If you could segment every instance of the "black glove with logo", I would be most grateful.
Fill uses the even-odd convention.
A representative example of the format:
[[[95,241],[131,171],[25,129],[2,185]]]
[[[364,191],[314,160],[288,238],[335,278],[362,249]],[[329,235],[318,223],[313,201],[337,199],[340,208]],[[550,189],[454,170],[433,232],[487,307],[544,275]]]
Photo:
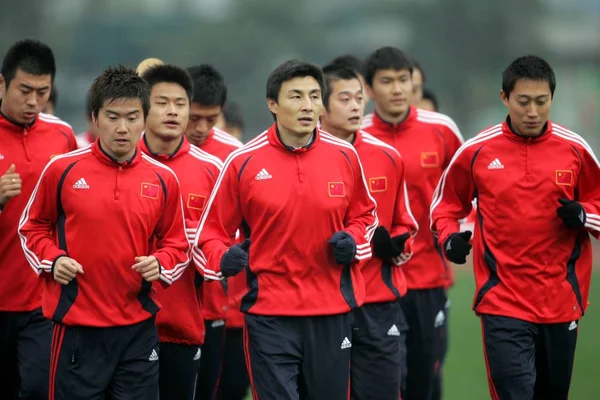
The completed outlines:
[[[384,226],[380,226],[375,231],[372,240],[374,254],[378,257],[384,259],[390,259],[399,256],[404,250],[404,245],[410,236],[410,233],[407,233],[393,237],[391,237],[389,232]]]
[[[237,245],[231,246],[223,256],[220,263],[220,267],[222,275],[227,278],[228,277],[235,276],[248,266],[249,258],[248,253],[250,245],[250,239],[246,239],[245,241]]]
[[[335,259],[338,264],[344,265],[351,264],[354,259],[356,252],[356,244],[354,240],[351,235],[344,231],[337,231],[331,238],[328,243],[333,246],[333,252]]]
[[[569,228],[581,228],[585,226],[586,218],[586,214],[583,207],[578,201],[570,200],[565,198],[561,198],[557,201],[562,205],[556,209],[558,216],[564,221],[565,225]]]
[[[467,255],[470,253],[472,246],[469,242],[472,235],[472,231],[463,231],[465,232],[451,234],[446,240],[444,244],[444,249],[447,259],[452,262],[458,264],[465,264]]]

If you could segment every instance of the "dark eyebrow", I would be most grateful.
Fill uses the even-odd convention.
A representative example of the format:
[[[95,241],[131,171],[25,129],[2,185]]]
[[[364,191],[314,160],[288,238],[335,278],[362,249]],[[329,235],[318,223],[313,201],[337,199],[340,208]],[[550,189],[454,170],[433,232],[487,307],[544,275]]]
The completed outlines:
[[[362,94],[363,90],[361,89],[355,92],[354,93],[349,90],[342,91],[337,94],[340,95],[349,95]]]
[[[115,111],[108,109],[107,108],[106,113],[111,114],[113,114],[117,116],[121,116],[121,114]],[[135,114],[139,114],[140,112],[140,110],[134,110],[127,113],[125,114],[128,116],[134,115]]]
[[[41,88],[35,88],[24,83],[22,83],[20,84],[21,88],[23,88],[28,90],[32,90],[41,91],[49,89],[49,86],[39,87]]]
[[[292,93],[303,94],[304,92],[298,89],[291,89],[287,92],[290,93],[290,92]],[[314,89],[309,92],[310,94],[315,93],[319,93],[320,91],[320,89]]]
[[[521,94],[516,96],[519,98],[526,99],[526,100],[530,100],[533,98],[530,96],[525,94]],[[550,96],[548,94],[545,94],[535,97],[535,99],[539,99]]]
[[[157,98],[166,100],[170,100],[171,99],[167,96],[162,95],[158,95],[154,97]],[[178,101],[185,100],[188,98],[184,97],[178,97],[174,99],[176,100],[174,101]]]

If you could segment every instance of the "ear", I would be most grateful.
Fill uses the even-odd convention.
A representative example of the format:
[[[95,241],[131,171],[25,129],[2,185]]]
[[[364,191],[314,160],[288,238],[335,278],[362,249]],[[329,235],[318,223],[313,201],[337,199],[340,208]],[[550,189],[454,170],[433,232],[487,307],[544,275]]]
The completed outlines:
[[[374,98],[374,94],[373,90],[371,86],[365,82],[364,89],[365,92],[369,98]]]
[[[268,100],[267,98],[267,104],[270,111],[272,113],[276,115],[278,114],[278,107],[279,107],[278,103],[274,100],[269,98]]]
[[[0,74],[0,95],[2,95],[3,96],[6,91],[6,82],[2,74]]]
[[[98,126],[98,120],[96,114],[92,112],[91,118],[92,122],[92,124]]]
[[[500,92],[500,97],[503,104],[507,107],[508,107],[509,99],[507,94],[502,90]]]

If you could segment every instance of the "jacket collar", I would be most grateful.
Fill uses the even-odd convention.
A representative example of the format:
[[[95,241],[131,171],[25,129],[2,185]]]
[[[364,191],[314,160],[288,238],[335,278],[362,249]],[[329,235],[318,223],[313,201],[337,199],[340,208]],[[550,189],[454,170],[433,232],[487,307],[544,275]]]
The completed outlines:
[[[552,126],[551,122],[548,120],[542,129],[542,131],[539,135],[535,136],[524,136],[515,132],[513,128],[511,123],[510,116],[507,117],[502,124],[502,131],[505,136],[510,140],[516,142],[526,143],[539,142],[546,140],[550,135],[552,130],[551,126]]]
[[[188,153],[191,146],[183,134],[179,144],[173,153],[169,154],[162,154],[154,153],[149,149],[145,132],[139,142],[139,149],[144,153],[159,161],[166,161],[174,159]]]
[[[409,106],[408,112],[404,120],[398,123],[391,123],[386,121],[375,111],[373,112],[372,117],[372,125],[380,130],[382,130],[391,132],[408,127],[410,123],[416,120],[416,110],[413,106]]]
[[[132,167],[141,161],[141,153],[136,145],[135,151],[133,155],[130,159],[123,162],[118,161],[107,153],[102,147],[98,138],[92,143],[92,154],[105,164],[112,166],[120,166],[124,168]]]
[[[270,144],[274,147],[280,150],[295,153],[303,153],[311,150],[317,146],[320,141],[321,132],[319,128],[316,127],[308,144],[302,147],[298,148],[294,148],[290,146],[285,145],[282,141],[277,127],[277,123],[275,123],[267,130],[267,136]]]

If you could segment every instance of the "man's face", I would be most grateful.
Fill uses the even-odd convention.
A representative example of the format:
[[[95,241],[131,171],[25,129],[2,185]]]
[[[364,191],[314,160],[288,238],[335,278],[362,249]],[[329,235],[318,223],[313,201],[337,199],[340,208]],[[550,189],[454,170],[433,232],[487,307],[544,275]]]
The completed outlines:
[[[364,103],[362,86],[359,80],[354,79],[348,80],[336,80],[331,83],[331,87],[332,91],[329,100],[329,110],[325,109],[324,114],[322,118],[324,127],[338,131],[343,131],[347,133],[353,133],[360,129],[362,119],[364,111]]]
[[[4,78],[0,76],[0,90],[3,94],[2,99],[2,112],[14,121],[20,124],[28,125],[32,123],[47,103],[50,93],[52,82],[52,78],[50,74],[44,75],[34,75],[27,73],[18,68],[14,78],[7,87]]]
[[[372,98],[375,100],[377,108],[382,112],[393,117],[402,115],[408,111],[410,98],[412,94],[413,87],[410,70],[406,69],[397,70],[391,69],[384,69],[376,72],[373,78],[373,84],[369,91]]]
[[[415,105],[419,103],[422,99],[423,95],[423,77],[422,72],[418,69],[413,69],[412,76],[412,80],[413,88],[411,98],[411,104]]]
[[[291,133],[303,136],[312,132],[315,128],[323,108],[321,89],[317,80],[312,77],[309,76],[305,77],[296,77],[284,82],[281,87],[279,92],[277,101],[268,98],[268,106],[270,111],[276,115],[276,119],[279,127]]]
[[[185,89],[176,83],[161,82],[154,85],[151,90],[151,105],[146,122],[146,130],[164,140],[172,140],[179,139],[185,130],[188,124],[189,114],[189,101]]]
[[[519,134],[526,136],[535,136],[541,133],[543,127],[547,121],[551,110],[552,98],[550,87],[548,81],[541,81],[525,79],[519,79],[516,83],[514,88],[509,96],[501,90],[501,97],[502,101],[508,110],[512,126]]]
[[[196,103],[192,103],[190,107],[189,116],[189,121],[186,129],[185,134],[189,142],[197,146],[199,146],[206,141],[210,132],[216,124],[223,108],[217,104],[217,106],[211,105],[206,106]]]
[[[139,98],[127,99],[122,99],[106,100],[102,108],[99,110],[97,118],[92,118],[103,149],[109,154],[120,161],[124,161],[130,158],[134,154],[136,145],[140,138],[145,126],[142,104],[142,102]]]
[[[42,112],[46,114],[55,115],[55,109],[54,105],[51,101],[47,101],[45,106],[43,107]]]

